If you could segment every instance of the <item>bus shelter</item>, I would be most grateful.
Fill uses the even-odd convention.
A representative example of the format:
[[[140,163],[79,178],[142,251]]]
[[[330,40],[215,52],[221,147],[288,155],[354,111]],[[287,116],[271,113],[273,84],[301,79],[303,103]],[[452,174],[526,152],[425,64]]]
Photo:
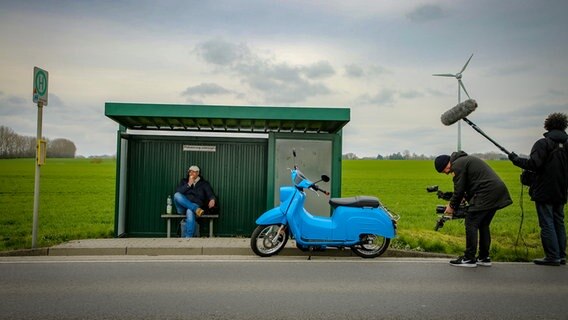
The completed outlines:
[[[166,198],[175,192],[175,187],[186,174],[189,166],[194,164],[200,167],[202,177],[209,181],[219,199],[220,216],[215,223],[215,236],[250,236],[254,227],[256,218],[279,202],[279,186],[291,184],[288,168],[294,165],[292,150],[297,152],[296,162],[307,176],[317,180],[321,174],[328,174],[332,180],[325,186],[334,198],[340,196],[341,186],[342,129],[350,120],[350,108],[309,107],[240,106],[158,104],[106,102],[105,115],[117,123],[117,152],[115,222],[115,237],[166,237],[166,223],[160,216],[166,212]],[[310,197],[306,207],[313,214],[329,216],[330,212],[326,197]]]

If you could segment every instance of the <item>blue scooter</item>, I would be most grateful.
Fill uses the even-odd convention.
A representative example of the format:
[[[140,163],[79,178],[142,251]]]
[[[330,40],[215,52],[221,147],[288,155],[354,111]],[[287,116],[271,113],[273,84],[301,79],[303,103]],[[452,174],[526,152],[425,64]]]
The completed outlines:
[[[294,237],[298,249],[305,251],[319,251],[331,247],[341,248],[350,247],[353,252],[362,258],[374,258],[380,256],[387,250],[391,239],[396,236],[396,227],[399,216],[390,213],[380,202],[378,198],[370,196],[358,196],[346,198],[330,198],[329,203],[334,210],[331,217],[313,216],[304,207],[306,197],[305,188],[328,195],[330,193],[322,189],[316,184],[322,181],[327,182],[331,179],[323,174],[320,181],[310,182],[294,163],[294,169],[290,169],[293,186],[281,186],[280,191],[280,205],[267,211],[256,220],[257,226],[251,235],[251,248],[256,255],[263,257],[267,257],[278,254],[285,246],[290,236]],[[293,154],[295,163],[296,154],[294,149]]]

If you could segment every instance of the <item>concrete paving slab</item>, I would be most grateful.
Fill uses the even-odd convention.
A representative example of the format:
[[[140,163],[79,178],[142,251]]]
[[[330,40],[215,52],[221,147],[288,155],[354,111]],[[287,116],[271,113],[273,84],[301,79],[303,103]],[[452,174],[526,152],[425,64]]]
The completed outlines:
[[[5,252],[0,252],[0,256],[38,256],[42,255],[53,256],[89,256],[118,255],[133,256],[137,255],[156,256],[172,255],[205,256],[257,256],[251,251],[249,238],[115,238],[113,239],[90,239],[74,240],[47,248],[20,250]],[[280,252],[278,256],[298,256],[357,257],[350,249],[338,249],[332,248],[319,252],[303,252],[296,248],[295,240],[290,240],[284,249]],[[383,256],[388,257],[409,257],[448,258],[448,255],[402,250],[388,249]]]

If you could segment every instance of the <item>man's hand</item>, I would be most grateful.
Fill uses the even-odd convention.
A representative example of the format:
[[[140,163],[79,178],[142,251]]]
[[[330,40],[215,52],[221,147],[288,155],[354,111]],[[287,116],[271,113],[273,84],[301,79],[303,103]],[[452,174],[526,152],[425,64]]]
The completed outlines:
[[[444,218],[452,219],[453,217],[454,209],[448,204],[444,212]]]
[[[513,162],[513,164],[515,164],[519,161],[519,157],[516,153],[512,152],[508,154],[508,156],[509,160]]]
[[[213,208],[215,205],[215,200],[213,199],[211,199],[208,204],[209,209],[210,208]]]

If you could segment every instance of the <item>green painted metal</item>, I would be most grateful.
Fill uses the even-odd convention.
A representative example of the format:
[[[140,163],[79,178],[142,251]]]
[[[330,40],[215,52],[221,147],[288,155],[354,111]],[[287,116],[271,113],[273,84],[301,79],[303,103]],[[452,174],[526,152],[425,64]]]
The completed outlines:
[[[214,224],[214,236],[250,236],[254,227],[254,221],[265,210],[266,184],[267,139],[231,139],[223,138],[146,136],[136,135],[129,136],[128,159],[126,218],[126,235],[130,237],[163,237],[166,233],[165,221],[159,216],[165,213],[167,195],[174,194],[176,185],[186,173],[189,166],[195,164],[200,167],[202,176],[210,182],[218,198],[221,210],[220,217]],[[216,152],[190,151],[183,151],[184,145],[214,147]],[[208,234],[208,224],[201,223],[201,234]]]
[[[346,108],[277,107],[251,106],[182,105],[164,104],[118,103],[107,102],[105,106],[105,115],[130,129],[149,130],[215,131],[244,132],[302,132],[333,133],[337,132],[349,122],[350,110]]]
[[[120,124],[117,134],[117,172],[115,216],[115,236],[159,237],[166,235],[166,225],[159,215],[164,214],[167,195],[173,194],[175,186],[190,164],[194,163],[200,166],[206,179],[211,182],[220,199],[221,207],[221,218],[215,222],[215,236],[249,236],[255,226],[254,222],[258,216],[274,204],[274,155],[276,138],[328,140],[332,142],[332,177],[335,181],[331,190],[332,196],[341,196],[341,150],[342,128],[350,121],[350,110],[346,108],[331,108],[248,106],[191,105],[128,103],[106,102],[105,115]],[[219,137],[175,136],[173,131],[225,133]],[[193,152],[183,151],[183,144],[214,146],[215,152]],[[236,133],[264,133],[256,138],[236,138],[231,134]],[[203,224],[202,232],[208,233],[207,224]],[[161,135],[155,135],[149,130],[158,131]]]

